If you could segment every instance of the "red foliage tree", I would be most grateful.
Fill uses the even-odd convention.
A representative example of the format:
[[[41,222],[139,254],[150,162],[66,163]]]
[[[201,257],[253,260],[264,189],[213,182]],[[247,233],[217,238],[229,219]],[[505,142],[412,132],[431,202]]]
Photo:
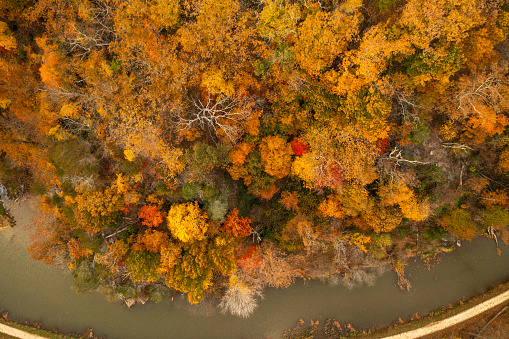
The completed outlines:
[[[259,248],[255,245],[251,245],[246,251],[239,259],[238,261],[238,265],[242,268],[247,269],[251,268],[253,269],[257,269],[260,267],[261,259],[259,255]]]
[[[291,142],[292,151],[293,151],[295,155],[300,156],[307,152],[309,150],[310,146],[303,140],[297,137],[295,137]]]
[[[158,206],[154,205],[145,205],[139,210],[138,215],[139,218],[143,219],[142,224],[149,227],[156,227],[160,225],[163,221],[163,212],[160,211]]]
[[[380,155],[383,154],[390,145],[390,141],[389,138],[381,138],[383,139],[378,139],[376,142],[376,147],[379,149],[379,153]]]

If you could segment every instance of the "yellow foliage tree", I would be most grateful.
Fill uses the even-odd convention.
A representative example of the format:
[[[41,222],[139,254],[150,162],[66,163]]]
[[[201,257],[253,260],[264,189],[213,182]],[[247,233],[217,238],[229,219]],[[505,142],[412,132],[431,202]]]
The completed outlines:
[[[208,228],[207,221],[208,217],[199,207],[197,202],[188,202],[183,204],[178,204],[172,205],[167,215],[168,227],[174,237],[185,243],[203,240],[206,238],[205,234]]]
[[[312,75],[317,75],[327,67],[331,65],[334,58],[345,51],[348,44],[358,32],[358,28],[361,21],[361,16],[357,13],[348,15],[340,11],[336,11],[329,13],[319,10],[308,15],[304,21],[299,25],[296,42],[293,50],[295,53],[295,58],[301,67]]]
[[[409,28],[412,36],[412,42],[419,48],[428,48],[432,41],[439,38],[443,38],[450,42],[460,41],[468,35],[468,31],[472,28],[483,23],[487,19],[482,10],[484,1],[472,0],[455,0],[457,1],[443,0],[430,1],[422,0],[410,0],[405,6],[400,20],[401,24]]]
[[[291,156],[293,153],[290,144],[283,139],[277,136],[268,136],[263,139],[260,145],[261,160],[264,167],[265,172],[280,179],[289,174],[291,167]]]
[[[350,245],[354,245],[358,247],[365,252],[367,252],[368,251],[365,245],[370,243],[372,239],[368,236],[360,233],[354,233],[350,235],[349,240]]]
[[[389,206],[398,204],[404,217],[416,221],[421,221],[427,218],[430,212],[429,204],[425,202],[419,203],[413,191],[404,183],[400,181],[400,182],[391,183],[380,188],[378,193],[382,200],[382,205]]]
[[[9,51],[17,48],[17,45],[16,40],[12,35],[6,23],[2,21],[0,21],[0,47],[2,47],[6,50]]]
[[[296,32],[297,23],[300,18],[300,10],[298,4],[290,4],[285,1],[280,1],[270,0],[265,2],[264,7],[260,14],[260,18],[257,25],[258,33],[263,37],[281,43],[288,35],[297,33]]]
[[[326,199],[321,202],[318,208],[319,210],[324,216],[329,217],[342,218],[343,214],[340,202],[338,201],[337,197],[333,196],[334,195],[329,195]]]

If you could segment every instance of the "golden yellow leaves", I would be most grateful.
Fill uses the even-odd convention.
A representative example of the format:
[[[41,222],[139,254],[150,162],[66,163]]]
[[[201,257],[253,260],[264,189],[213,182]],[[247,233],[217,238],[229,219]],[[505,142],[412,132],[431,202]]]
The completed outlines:
[[[340,8],[341,11],[349,14],[352,13],[353,13],[361,7],[362,7],[363,0],[346,0],[341,3]]]
[[[455,1],[445,0],[428,1],[424,0],[413,0],[408,2],[403,11],[401,18],[401,23],[405,26],[411,29],[412,41],[418,48],[428,48],[432,40],[442,37],[450,42],[460,41],[467,36],[469,30],[474,27],[481,24],[486,20],[486,16],[482,12],[482,2],[475,0],[459,0]]]
[[[188,202],[183,204],[178,204],[172,205],[167,215],[168,227],[172,234],[174,236],[182,242],[188,242],[197,241],[205,239],[205,234],[208,228],[207,221],[208,217],[199,207],[197,202]]]
[[[48,136],[52,136],[58,141],[59,141],[63,140],[66,136],[66,135],[65,131],[63,131],[60,125],[56,125],[49,130],[47,134]]]
[[[127,34],[135,32],[137,27],[150,27],[157,31],[164,29],[172,28],[179,23],[179,2],[176,0],[156,0],[148,2],[146,1],[135,0],[130,2],[121,3],[121,8],[116,11],[115,24],[118,32]]]
[[[174,28],[179,22],[180,11],[179,6],[179,0],[156,0],[149,3],[151,4],[148,9],[148,15],[149,19],[153,26],[156,30],[163,29],[167,29]]]
[[[134,161],[135,157],[136,157],[134,153],[131,149],[128,149],[124,150],[124,155],[125,159],[131,162]]]
[[[260,18],[257,25],[257,29],[260,35],[261,36],[270,40],[273,40],[279,43],[283,42],[288,35],[296,33],[297,22],[300,18],[300,10],[298,4],[291,4],[279,1],[270,0],[266,2],[264,7],[260,14]]]
[[[10,99],[4,98],[5,99],[0,99],[0,109],[5,109],[10,105],[12,101]]]
[[[228,81],[224,73],[219,70],[215,70],[207,72],[202,74],[202,86],[208,89],[209,92],[218,94],[221,93],[228,97],[232,97],[235,92],[235,88],[233,82]]]
[[[229,173],[233,180],[238,180],[243,177],[245,185],[250,185],[252,180],[251,176],[250,176],[247,168],[233,165],[227,169]]]
[[[283,139],[277,136],[269,136],[264,138],[260,146],[261,159],[265,172],[280,179],[289,174],[291,167],[291,156],[293,153],[290,145]]]
[[[400,209],[403,216],[409,219],[417,221],[421,221],[427,218],[430,213],[430,206],[426,201],[422,202],[418,202],[413,191],[408,186],[401,182],[396,182],[386,186],[382,186],[379,190],[379,194],[382,199],[382,204],[387,206],[399,204]]]
[[[345,52],[347,44],[358,32],[358,27],[362,19],[359,14],[347,15],[338,11],[331,13],[320,11],[308,15],[304,21],[298,28],[298,37],[293,49],[295,54],[295,58],[301,67],[312,75],[317,75],[332,63],[333,59],[338,55]]]
[[[121,240],[108,244],[108,249],[106,253],[102,253],[96,254],[95,259],[98,263],[103,265],[107,267],[110,271],[115,272],[121,271],[124,264],[123,262],[125,259],[129,250],[129,245],[125,241]]]
[[[318,208],[321,213],[326,217],[330,217],[341,218],[343,215],[341,204],[338,198],[331,195],[329,195],[326,199],[321,202]]]
[[[292,165],[291,172],[295,175],[302,179],[305,183],[306,187],[310,188],[313,187],[313,183],[315,180],[315,170],[317,163],[315,159],[315,155],[312,153],[306,153],[299,157],[296,157]]]
[[[122,196],[117,194],[117,190],[113,188],[108,188],[103,191],[99,191],[85,192],[78,195],[75,199],[77,206],[78,210],[83,211],[90,213],[91,217],[96,218],[110,214],[122,210],[124,201]]]
[[[186,165],[183,158],[183,151],[179,148],[172,148],[167,146],[162,148],[161,155],[161,160],[159,164],[162,172],[164,175],[164,179],[166,183],[171,184],[175,179],[184,169]]]
[[[172,270],[175,265],[177,264],[182,255],[182,248],[178,245],[171,242],[161,249],[161,269],[162,273],[167,273]]]
[[[444,140],[449,141],[453,140],[457,135],[457,133],[454,127],[454,122],[451,120],[449,120],[440,127],[440,134],[443,138]]]
[[[6,50],[9,51],[17,48],[17,45],[16,40],[10,31],[6,23],[2,21],[0,21],[0,47],[2,47]]]
[[[341,112],[348,120],[348,124],[354,131],[353,137],[363,139],[373,143],[379,139],[388,138],[389,127],[386,120],[391,111],[391,104],[382,94],[377,91],[371,90],[369,91],[362,91],[358,93],[349,93],[343,103],[341,108]]]
[[[367,252],[367,247],[366,249],[365,245],[371,242],[371,238],[369,236],[359,233],[354,233],[350,235],[350,239],[349,241],[350,245],[354,245],[358,247],[365,252]]]
[[[63,79],[63,75],[61,71],[61,67],[65,64],[62,60],[63,56],[58,50],[58,46],[55,44],[47,44],[47,37],[37,38],[36,39],[37,44],[44,52],[42,65],[41,63],[40,73],[42,82],[49,86],[54,88],[58,87]]]

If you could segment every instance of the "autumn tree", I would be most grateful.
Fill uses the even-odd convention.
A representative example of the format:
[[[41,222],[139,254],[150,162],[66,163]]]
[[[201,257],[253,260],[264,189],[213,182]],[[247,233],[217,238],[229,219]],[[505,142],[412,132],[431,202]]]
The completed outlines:
[[[283,42],[287,36],[297,34],[297,23],[299,20],[301,15],[299,7],[297,4],[291,4],[285,1],[281,2],[271,0],[266,2],[260,14],[260,20],[257,25],[257,29],[260,35],[261,36],[270,40],[273,40],[279,43]]]
[[[208,217],[199,207],[197,202],[189,202],[182,204],[173,204],[168,212],[167,218],[168,228],[174,237],[185,243],[203,240],[205,239],[205,233],[208,227],[207,221]]]
[[[293,50],[295,54],[295,58],[301,67],[312,75],[316,75],[331,65],[335,57],[345,52],[347,45],[354,37],[358,32],[358,28],[361,21],[361,16],[356,11],[352,14],[346,14],[337,10],[331,13],[320,10],[317,10],[308,14],[304,21],[298,26],[296,42]]]
[[[386,186],[382,186],[379,190],[379,194],[382,200],[382,205],[389,206],[398,204],[402,214],[405,218],[417,221],[421,221],[427,218],[430,212],[429,205],[425,202],[419,202],[414,193],[404,182],[399,181],[394,183],[390,183]]]
[[[216,270],[226,274],[230,273],[235,269],[234,248],[229,240],[219,237],[210,242],[206,240],[184,245],[182,255],[177,261],[173,269],[166,274],[166,284],[170,287],[188,293],[188,299],[190,303],[197,303],[203,298],[203,294],[206,289],[212,285],[213,272]]]
[[[17,48],[17,45],[16,40],[9,29],[6,23],[2,21],[0,21],[0,47],[1,47],[8,51],[12,50]]]
[[[290,173],[291,165],[291,158],[292,150],[289,144],[283,139],[277,136],[268,136],[263,139],[260,148],[261,159],[265,172],[278,178],[282,178]]]
[[[403,10],[401,18],[401,23],[410,29],[410,33],[412,37],[412,43],[418,47],[424,49],[428,48],[433,40],[442,38],[449,42],[460,41],[466,37],[470,29],[485,22],[485,17],[482,10],[484,5],[484,1],[463,0],[453,3],[446,0],[440,0],[432,3],[422,0],[412,0],[407,3]]]
[[[501,63],[486,71],[478,71],[469,76],[462,77],[458,84],[458,91],[454,101],[456,105],[456,109],[450,112],[452,119],[466,123],[465,124],[466,135],[476,143],[482,142],[486,136],[491,137],[497,134],[501,134],[509,123],[507,116],[503,113],[509,108],[509,103],[506,99],[505,93],[509,91],[509,84],[502,74],[506,73],[509,66],[505,63]]]
[[[299,212],[299,208],[298,204],[299,200],[299,196],[297,192],[291,192],[285,191],[281,193],[281,198],[278,202],[285,207],[288,210],[295,212]]]
[[[160,263],[160,254],[145,250],[143,251],[132,251],[126,260],[126,264],[127,270],[129,274],[130,279],[134,282],[143,282],[141,281],[152,282],[157,281],[160,277],[160,273],[159,269]]]
[[[243,237],[247,236],[251,233],[252,229],[250,225],[251,221],[248,217],[242,217],[238,215],[239,212],[237,208],[234,208],[227,216],[226,220],[221,228],[222,231],[232,236],[237,237]]]
[[[254,311],[258,305],[256,299],[258,296],[262,296],[261,289],[257,286],[251,286],[242,281],[241,275],[236,274],[232,274],[229,279],[229,283],[227,291],[220,301],[219,306],[221,309],[222,313],[229,312],[234,315],[245,318],[249,317]]]
[[[442,227],[458,236],[458,237],[470,240],[472,239],[476,231],[476,226],[471,217],[470,213],[466,209],[460,208],[461,209],[456,209],[450,212],[445,215],[440,219],[439,223]]]
[[[288,251],[295,252],[304,249],[309,253],[310,253],[318,249],[320,245],[317,235],[313,228],[313,224],[307,217],[302,214],[298,214],[285,225],[281,235],[281,246]]]
[[[267,245],[260,258],[260,262],[257,268],[250,266],[244,267],[244,274],[250,279],[252,279],[262,285],[267,286],[281,288],[288,287],[300,273],[298,270],[294,270],[289,263],[285,255],[273,245]]]
[[[138,213],[138,217],[143,219],[142,224],[147,226],[150,227],[156,227],[160,225],[163,221],[163,214],[160,210],[158,206],[154,205],[144,205],[140,210]]]

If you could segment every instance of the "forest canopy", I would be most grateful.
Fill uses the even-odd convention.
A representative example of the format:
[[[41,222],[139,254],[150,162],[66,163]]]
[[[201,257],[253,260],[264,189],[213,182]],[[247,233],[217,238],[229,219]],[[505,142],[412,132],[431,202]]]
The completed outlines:
[[[456,241],[487,233],[509,242],[509,46],[509,2],[505,0],[307,0],[0,0],[0,182],[14,198],[30,192],[42,196],[36,236],[29,250],[34,259],[66,266],[73,273],[76,292],[98,290],[112,300],[147,296],[157,302],[170,293],[183,292],[193,304],[208,296],[220,296],[220,308],[242,317],[250,315],[264,286],[287,287],[297,278],[329,278],[343,281],[347,285],[370,280],[377,266],[388,266],[398,274],[398,285],[408,289],[410,283],[404,276],[405,259],[417,255],[427,260],[439,252],[450,250]]]

